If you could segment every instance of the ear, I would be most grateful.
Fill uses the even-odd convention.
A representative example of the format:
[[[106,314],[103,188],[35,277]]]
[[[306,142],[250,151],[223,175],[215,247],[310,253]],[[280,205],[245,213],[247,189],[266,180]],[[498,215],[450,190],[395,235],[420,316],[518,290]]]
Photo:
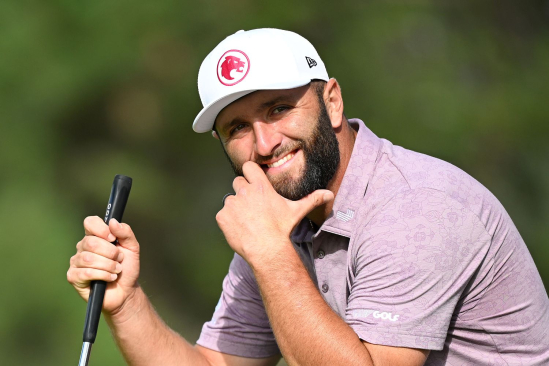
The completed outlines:
[[[327,83],[324,90],[324,95],[323,95],[326,106],[327,112],[330,117],[332,123],[333,129],[338,128],[342,125],[343,121],[343,113],[344,107],[342,97],[341,89],[339,84],[335,78],[331,78]]]
[[[217,139],[219,140],[220,139],[216,131],[214,130],[212,130],[212,136]]]

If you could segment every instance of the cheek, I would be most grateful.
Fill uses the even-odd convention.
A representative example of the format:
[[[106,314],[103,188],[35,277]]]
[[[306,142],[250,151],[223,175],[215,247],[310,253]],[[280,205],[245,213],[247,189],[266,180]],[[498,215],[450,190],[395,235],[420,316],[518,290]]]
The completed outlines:
[[[233,141],[225,146],[227,154],[236,166],[241,166],[247,161],[252,160],[253,153],[252,149],[246,141],[237,140],[239,141]]]
[[[305,140],[311,136],[315,127],[317,123],[317,120],[315,116],[309,113],[306,114],[296,115],[291,118],[287,120],[284,126],[284,135],[289,138],[293,140]]]

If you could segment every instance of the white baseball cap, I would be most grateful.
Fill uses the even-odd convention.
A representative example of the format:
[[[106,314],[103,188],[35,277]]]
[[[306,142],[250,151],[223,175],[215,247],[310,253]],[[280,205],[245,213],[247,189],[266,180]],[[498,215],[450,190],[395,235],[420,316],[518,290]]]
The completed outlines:
[[[198,76],[198,88],[200,97],[204,107],[196,117],[193,124],[193,130],[200,133],[211,131],[218,113],[229,104],[250,93],[259,90],[289,89],[299,87],[310,83],[312,79],[329,80],[325,66],[312,44],[301,36],[293,32],[283,30],[266,28],[247,31],[241,30],[229,36],[216,46],[204,60],[200,68]]]

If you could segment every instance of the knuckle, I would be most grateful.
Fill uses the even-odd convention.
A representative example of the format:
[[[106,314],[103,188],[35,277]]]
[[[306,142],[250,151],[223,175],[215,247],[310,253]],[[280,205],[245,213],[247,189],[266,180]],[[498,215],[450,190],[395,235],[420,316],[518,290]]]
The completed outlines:
[[[96,235],[98,234],[103,235],[104,233],[105,237],[109,233],[107,225],[104,222],[99,216],[89,216],[84,219],[84,227],[88,235],[91,233],[91,234]]]
[[[99,217],[97,216],[87,216],[84,220],[84,227],[88,228],[92,226],[94,226],[93,225]]]
[[[85,263],[92,263],[93,261],[93,259],[91,253],[85,252],[83,253],[82,254],[82,261]]]
[[[97,249],[98,245],[91,237],[86,240],[85,241],[82,247],[84,247],[81,249],[86,250],[92,252]]]
[[[322,198],[318,195],[314,195],[312,199],[312,203],[315,205],[317,205],[321,203]]]
[[[119,248],[115,246],[112,246],[113,248],[110,254],[110,257],[108,258],[115,260],[117,259],[119,252]]]
[[[92,279],[92,278],[94,275],[94,270],[90,268],[85,268],[82,272],[83,276],[87,279]]]

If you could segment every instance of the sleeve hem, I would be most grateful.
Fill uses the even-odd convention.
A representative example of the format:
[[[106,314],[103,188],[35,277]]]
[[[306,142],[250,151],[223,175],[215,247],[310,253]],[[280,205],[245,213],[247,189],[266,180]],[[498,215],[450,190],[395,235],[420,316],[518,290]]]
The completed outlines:
[[[413,334],[402,332],[386,331],[364,327],[353,327],[353,329],[360,339],[369,343],[388,346],[413,348],[418,349],[426,349],[434,351],[438,351],[443,350],[446,337],[440,337],[421,334]]]
[[[223,353],[242,357],[255,358],[265,358],[280,354],[280,352],[277,345],[267,345],[256,342],[240,342],[232,340],[225,340],[218,337],[202,333],[196,343],[196,344],[209,349]]]

